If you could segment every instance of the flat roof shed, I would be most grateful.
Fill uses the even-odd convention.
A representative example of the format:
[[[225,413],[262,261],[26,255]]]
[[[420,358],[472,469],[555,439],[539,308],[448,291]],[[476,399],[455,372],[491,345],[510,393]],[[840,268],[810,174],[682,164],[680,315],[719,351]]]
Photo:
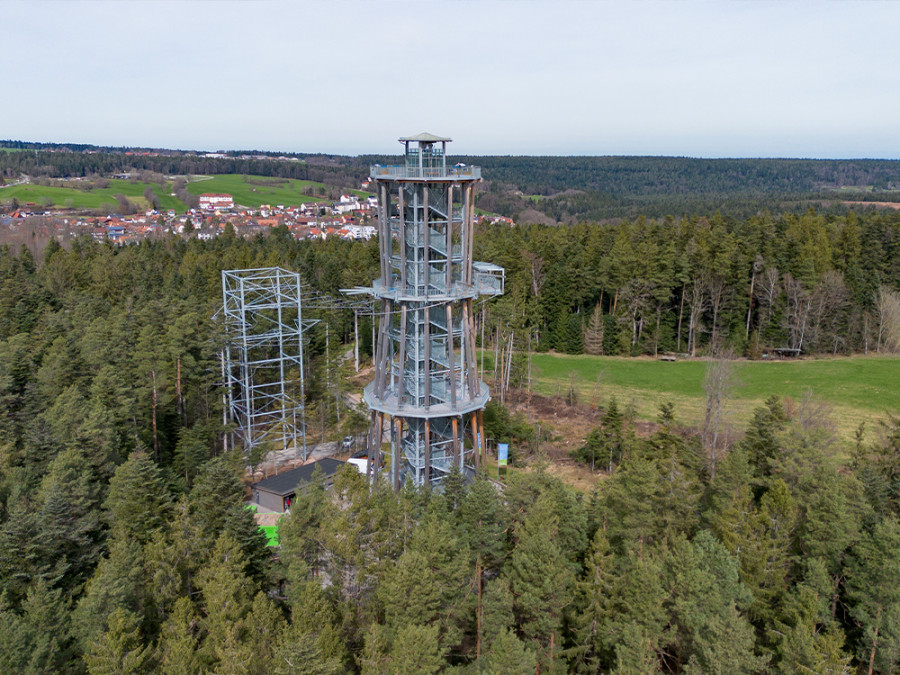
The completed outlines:
[[[346,462],[330,458],[324,458],[316,461],[262,480],[251,484],[252,502],[264,508],[277,512],[284,512],[289,509],[297,491],[302,489],[311,482],[314,473],[317,467],[321,467],[324,477],[326,486],[332,485],[335,475]]]

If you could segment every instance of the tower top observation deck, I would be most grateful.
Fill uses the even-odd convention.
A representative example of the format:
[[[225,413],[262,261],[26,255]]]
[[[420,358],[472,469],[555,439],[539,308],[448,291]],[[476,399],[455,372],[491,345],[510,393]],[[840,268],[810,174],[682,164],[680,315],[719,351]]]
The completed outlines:
[[[370,168],[370,177],[376,180],[403,181],[417,181],[426,180],[430,182],[443,181],[480,181],[482,169],[460,163],[448,167],[447,162],[446,146],[452,139],[424,132],[417,135],[398,139],[405,147],[405,163],[401,165],[385,166],[375,165]]]

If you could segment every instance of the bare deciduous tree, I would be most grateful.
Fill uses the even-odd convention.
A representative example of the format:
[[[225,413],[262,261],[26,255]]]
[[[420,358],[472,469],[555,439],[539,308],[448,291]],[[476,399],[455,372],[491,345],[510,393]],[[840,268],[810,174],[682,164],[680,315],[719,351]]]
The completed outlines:
[[[703,440],[707,458],[707,464],[711,480],[715,478],[717,463],[727,449],[727,419],[725,407],[736,385],[734,368],[732,360],[733,354],[729,351],[720,353],[708,361],[705,375],[704,388],[706,395],[706,406],[703,433]]]
[[[525,248],[522,252],[523,259],[528,263],[528,268],[530,273],[531,291],[534,297],[538,297],[545,280],[544,267],[545,263],[544,259],[540,257]]]
[[[760,302],[759,332],[764,334],[772,314],[776,302],[780,293],[780,286],[779,282],[780,274],[776,267],[766,267],[761,275],[758,287],[758,295]]]
[[[807,342],[813,350],[822,351],[830,348],[834,354],[843,344],[845,331],[841,330],[841,323],[845,317],[844,310],[849,301],[849,294],[841,274],[833,269],[823,273],[821,280],[811,295],[811,307]]]
[[[876,308],[878,325],[877,346],[877,351],[900,352],[900,294],[885,286],[881,286],[876,296]]]
[[[689,311],[688,342],[687,347],[689,352],[692,357],[696,356],[697,333],[702,315],[706,308],[706,297],[701,279],[695,278],[692,283],[689,298]]]
[[[784,316],[785,326],[790,336],[790,346],[795,349],[802,350],[804,345],[804,339],[806,335],[809,316],[812,303],[809,293],[798,280],[794,279],[790,274],[784,274],[783,285],[787,303]]]

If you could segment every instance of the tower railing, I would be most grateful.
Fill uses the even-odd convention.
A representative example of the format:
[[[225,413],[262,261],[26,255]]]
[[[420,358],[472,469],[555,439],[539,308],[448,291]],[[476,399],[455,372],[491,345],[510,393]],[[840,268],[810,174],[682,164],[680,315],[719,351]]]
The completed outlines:
[[[466,166],[462,167],[456,166],[444,168],[440,167],[425,167],[398,165],[385,166],[375,165],[370,168],[370,175],[375,178],[418,179],[469,179],[476,180],[481,179],[481,168]]]

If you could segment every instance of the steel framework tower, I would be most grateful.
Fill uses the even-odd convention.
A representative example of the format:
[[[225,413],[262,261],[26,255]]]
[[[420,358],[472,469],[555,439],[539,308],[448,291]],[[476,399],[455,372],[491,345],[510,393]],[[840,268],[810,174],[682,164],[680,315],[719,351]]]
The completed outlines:
[[[222,270],[223,310],[226,338],[222,361],[227,397],[227,409],[247,454],[264,441],[285,449],[302,445],[302,459],[306,460],[303,332],[317,322],[303,320],[301,306],[301,287],[299,274],[276,268]]]
[[[475,356],[475,336],[472,300],[479,296],[495,296],[504,293],[504,268],[473,261],[475,184],[481,180],[480,168],[462,165],[447,166],[446,146],[450,139],[427,134],[399,139],[405,150],[405,162],[398,166],[372,166],[370,174],[376,187],[379,204],[378,225],[381,276],[370,287],[350,290],[369,293],[380,303],[380,322],[375,354],[375,380],[364,388],[364,399],[371,413],[369,466],[376,476],[383,466],[381,448],[387,424],[390,440],[390,481],[397,490],[403,480],[412,480],[415,485],[437,485],[455,464],[463,472],[474,470],[484,458],[483,409],[489,398],[489,388],[478,378]]]

